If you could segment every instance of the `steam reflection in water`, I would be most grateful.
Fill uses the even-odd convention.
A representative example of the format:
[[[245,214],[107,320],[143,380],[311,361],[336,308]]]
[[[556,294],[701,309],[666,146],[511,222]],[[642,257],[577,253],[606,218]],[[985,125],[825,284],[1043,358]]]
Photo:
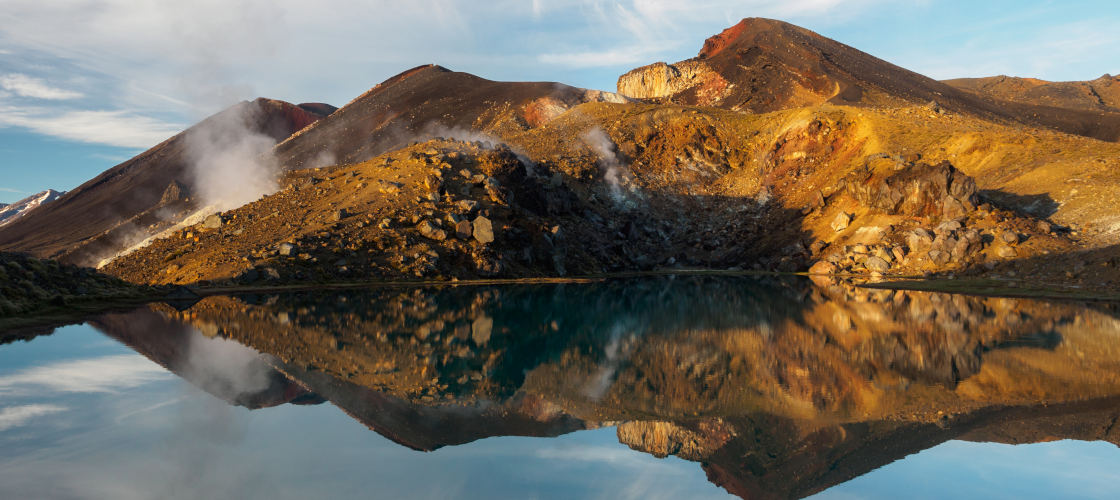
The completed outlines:
[[[151,361],[226,403],[168,390],[168,378],[122,387],[100,400],[121,404],[131,391],[150,390],[152,429],[205,430],[214,437],[164,441],[175,451],[156,460],[165,466],[154,482],[197,497],[193,478],[274,462],[277,444],[313,430],[348,436],[336,455],[307,442],[286,451],[289,467],[306,468],[308,455],[366,478],[453,496],[481,496],[480,478],[462,473],[486,462],[491,494],[559,496],[644,496],[672,491],[676,496],[719,495],[721,490],[745,497],[907,493],[905,481],[923,481],[908,464],[968,479],[965,483],[931,483],[928,492],[980,492],[998,484],[1037,484],[1027,495],[1046,496],[1047,485],[1089,497],[1106,496],[1112,469],[1079,468],[1079,477],[1033,472],[1025,483],[999,461],[1032,456],[1032,465],[1059,458],[1075,464],[1081,455],[1116,465],[1120,409],[1120,322],[1110,306],[817,287],[800,280],[682,276],[610,281],[588,284],[400,288],[209,298],[181,310],[162,304],[129,313],[96,317],[88,323]],[[256,484],[285,485],[292,479],[264,470],[210,482],[218,496],[264,496]],[[28,400],[43,423],[88,408],[87,402]],[[362,493],[360,479],[307,479],[302,487]],[[0,374],[0,380],[27,394],[27,371]],[[190,407],[208,418],[167,418]],[[966,473],[975,469],[998,471],[997,477]],[[46,447],[28,446],[23,452],[42,455]],[[379,441],[356,422],[397,444]],[[978,446],[981,451],[961,455],[961,446]],[[44,424],[19,426],[21,436]],[[547,440],[500,436],[559,437]],[[405,449],[439,451],[418,455]]]

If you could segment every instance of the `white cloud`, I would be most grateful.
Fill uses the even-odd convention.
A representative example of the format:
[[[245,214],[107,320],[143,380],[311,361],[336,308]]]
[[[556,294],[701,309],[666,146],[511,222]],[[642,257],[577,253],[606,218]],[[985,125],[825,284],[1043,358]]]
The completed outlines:
[[[641,47],[628,47],[613,50],[561,53],[548,53],[537,56],[540,63],[582,68],[615,66],[622,65],[644,65],[650,62],[651,51]]]
[[[124,354],[94,358],[62,361],[51,364],[30,368],[8,375],[0,377],[0,396],[29,395],[40,395],[45,391],[64,393],[106,393],[136,387],[151,382],[168,378],[170,374],[163,368],[151,361],[137,354]]]
[[[124,108],[176,109],[201,117],[256,94],[288,100],[327,100],[339,105],[389,76],[414,65],[436,61],[454,69],[509,74],[510,58],[535,59],[545,66],[567,54],[561,69],[526,68],[551,80],[565,80],[563,69],[653,62],[635,58],[633,47],[645,46],[656,61],[670,56],[656,53],[649,45],[664,47],[686,46],[697,49],[704,38],[745,16],[791,16],[827,20],[880,0],[833,0],[708,0],[693,2],[661,0],[554,0],[473,2],[465,0],[428,0],[411,2],[339,0],[308,2],[300,0],[201,0],[171,3],[153,0],[6,0],[0,19],[0,45],[64,60],[82,71],[104,75],[120,83],[105,96]],[[609,55],[583,59],[595,64],[573,64],[575,57],[605,52]]]
[[[56,88],[51,86],[41,79],[32,77],[19,73],[10,73],[12,74],[0,75],[0,87],[22,97],[51,100],[62,100],[75,99],[83,97],[82,93]]]
[[[31,420],[43,416],[64,411],[67,409],[61,406],[41,404],[25,405],[0,408],[0,432],[17,427],[23,426]]]
[[[140,149],[147,149],[178,133],[183,127],[177,124],[167,123],[150,117],[124,111],[59,111],[41,108],[0,107],[0,127],[20,127],[45,135],[74,141]]]

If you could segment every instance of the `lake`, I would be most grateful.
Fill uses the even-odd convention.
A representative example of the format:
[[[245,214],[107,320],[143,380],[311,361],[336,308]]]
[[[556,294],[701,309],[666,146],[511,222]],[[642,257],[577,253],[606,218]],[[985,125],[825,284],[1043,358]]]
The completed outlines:
[[[0,351],[0,498],[734,498],[1054,498],[1116,498],[1120,480],[1120,312],[1113,304],[1060,302],[867,289],[779,277],[673,275],[574,283],[362,288],[217,296],[97,315],[75,325],[6,333]]]

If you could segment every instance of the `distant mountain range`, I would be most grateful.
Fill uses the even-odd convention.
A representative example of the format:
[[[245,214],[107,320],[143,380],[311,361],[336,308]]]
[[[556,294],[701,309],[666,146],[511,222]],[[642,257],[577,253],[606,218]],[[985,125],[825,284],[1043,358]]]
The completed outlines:
[[[32,211],[63,196],[66,192],[59,192],[49,188],[48,190],[40,192],[23,199],[10,204],[0,204],[0,227],[4,226],[24,217]]]
[[[945,83],[966,91],[988,98],[1029,104],[1081,110],[1113,113],[1120,112],[1120,76],[1105,75],[1090,81],[1053,82],[1030,78],[1022,78],[1003,76],[946,80]]]

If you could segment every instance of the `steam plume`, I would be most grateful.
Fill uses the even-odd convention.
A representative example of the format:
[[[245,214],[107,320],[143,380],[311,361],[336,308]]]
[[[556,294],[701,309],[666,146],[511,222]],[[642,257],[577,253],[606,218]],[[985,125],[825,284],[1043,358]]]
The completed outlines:
[[[631,183],[632,176],[625,161],[618,155],[616,146],[607,134],[597,126],[590,129],[582,135],[581,139],[599,158],[599,164],[603,171],[604,180],[608,183],[610,196],[613,201],[622,208],[634,208],[635,200],[638,196]]]
[[[280,167],[271,152],[276,140],[255,130],[252,125],[259,119],[260,109],[256,101],[238,105],[207,120],[204,124],[191,130],[185,138],[192,187],[202,204],[213,211],[221,211],[233,209],[272,193],[278,189],[277,177]]]

